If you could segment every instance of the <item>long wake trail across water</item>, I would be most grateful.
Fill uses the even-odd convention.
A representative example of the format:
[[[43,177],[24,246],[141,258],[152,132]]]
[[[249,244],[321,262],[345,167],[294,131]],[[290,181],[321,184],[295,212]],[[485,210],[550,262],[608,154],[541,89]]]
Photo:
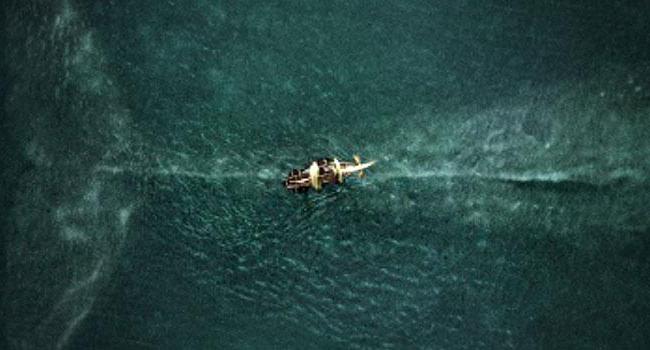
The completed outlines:
[[[591,174],[584,169],[578,168],[567,170],[540,172],[533,171],[513,172],[481,172],[473,170],[462,170],[449,168],[437,169],[416,169],[403,168],[382,172],[377,171],[369,177],[370,181],[386,182],[401,179],[416,179],[439,178],[443,179],[460,178],[471,178],[488,181],[495,181],[515,183],[549,183],[578,182],[597,186],[623,180],[639,182],[644,181],[644,176],[639,171],[631,170],[620,170],[598,176]],[[284,172],[279,169],[264,168],[260,170],[240,171],[225,171],[217,169],[210,172],[186,169],[175,165],[169,166],[149,167],[133,165],[124,166],[103,164],[98,166],[93,170],[97,173],[104,173],[112,175],[127,174],[148,177],[173,177],[199,179],[207,181],[219,181],[227,179],[243,179],[276,180],[280,181],[283,177]]]

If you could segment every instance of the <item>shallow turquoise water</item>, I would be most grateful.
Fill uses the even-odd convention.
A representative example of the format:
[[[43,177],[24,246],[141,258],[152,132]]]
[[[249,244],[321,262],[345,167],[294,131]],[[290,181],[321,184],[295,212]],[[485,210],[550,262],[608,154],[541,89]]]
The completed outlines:
[[[644,348],[648,342],[650,220],[645,206],[650,198],[649,80],[650,60],[647,17],[634,3],[515,5],[499,2],[316,2],[140,1],[101,4],[66,0],[49,3],[14,2],[6,7],[5,36],[3,146],[16,151],[4,153],[2,221],[7,228],[4,303],[7,347],[15,349],[63,348],[270,349]],[[366,178],[318,193],[296,195],[282,189],[281,180],[290,169],[323,155],[348,159],[355,153],[378,161]]]

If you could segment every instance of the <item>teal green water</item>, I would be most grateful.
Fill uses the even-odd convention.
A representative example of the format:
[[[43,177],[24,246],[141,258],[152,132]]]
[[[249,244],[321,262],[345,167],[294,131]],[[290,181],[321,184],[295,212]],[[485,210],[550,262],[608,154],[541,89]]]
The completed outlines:
[[[308,1],[133,1],[96,3],[88,1],[12,2],[4,8],[3,127],[3,184],[2,223],[7,229],[3,309],[8,349],[521,349],[640,349],[649,346],[650,222],[646,205],[650,199],[650,48],[648,12],[634,2],[517,4],[495,1],[337,1],[320,3]],[[298,196],[283,189],[280,182],[288,171],[322,155],[348,159],[354,154],[378,161],[365,179],[352,179],[344,186]]]

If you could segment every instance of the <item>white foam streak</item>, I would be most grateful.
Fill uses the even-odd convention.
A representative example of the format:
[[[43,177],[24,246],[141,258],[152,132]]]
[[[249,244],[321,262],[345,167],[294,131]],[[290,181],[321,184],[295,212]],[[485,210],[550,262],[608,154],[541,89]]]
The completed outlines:
[[[442,169],[436,170],[405,170],[394,172],[390,172],[379,175],[375,178],[381,181],[386,181],[401,178],[417,179],[422,178],[479,178],[489,180],[514,181],[522,181],[520,182],[531,181],[558,182],[569,180],[573,177],[569,172],[560,171],[544,173],[531,172],[515,173],[503,172],[490,174],[473,171],[466,171]]]
[[[533,171],[511,172],[506,171],[484,172],[473,170],[463,170],[450,167],[435,169],[415,169],[405,168],[395,169],[384,172],[378,169],[369,174],[368,181],[373,182],[383,182],[398,179],[416,179],[439,178],[445,179],[458,178],[471,178],[495,181],[526,182],[535,181],[557,183],[567,181],[576,181],[600,184],[622,179],[642,180],[646,178],[637,171],[620,169],[608,173],[598,174],[582,167],[564,170],[552,171]],[[217,181],[227,179],[239,179],[280,180],[283,176],[281,170],[265,168],[258,170],[231,172],[222,171],[206,172],[191,170],[185,170],[178,166],[160,167],[148,167],[102,165],[95,167],[95,172],[107,173],[112,175],[125,174],[131,174],[141,176],[163,176],[202,179],[209,181]]]
[[[68,326],[61,337],[61,338],[57,343],[57,349],[61,349],[65,347],[68,343],[69,338],[74,332],[77,327],[86,317],[90,311],[92,304],[91,304],[79,314],[71,320],[68,324]]]
[[[473,171],[463,171],[446,169],[420,170],[402,169],[404,170],[382,173],[370,176],[371,181],[388,181],[401,178],[417,179],[426,178],[479,178],[491,180],[516,181],[533,181],[558,182],[572,179],[571,173],[562,171],[543,173],[528,172],[518,173],[511,173],[505,172],[501,173],[489,174]],[[167,168],[143,168],[100,165],[95,168],[96,172],[108,173],[113,175],[126,174],[131,174],[143,176],[162,176],[194,178],[208,180],[219,180],[233,178],[257,178],[267,180],[275,177],[280,178],[279,173],[267,169],[257,172],[230,172],[224,173],[214,172],[210,173],[188,170],[184,170],[174,166]]]
[[[189,170],[185,170],[175,166],[167,168],[146,168],[126,167],[101,165],[95,168],[95,172],[106,173],[114,175],[127,174],[132,174],[142,176],[180,177],[185,178],[191,178],[209,180],[220,180],[232,178],[244,178],[257,177],[264,178],[266,177],[252,172],[233,172],[221,173],[215,172],[211,173]]]

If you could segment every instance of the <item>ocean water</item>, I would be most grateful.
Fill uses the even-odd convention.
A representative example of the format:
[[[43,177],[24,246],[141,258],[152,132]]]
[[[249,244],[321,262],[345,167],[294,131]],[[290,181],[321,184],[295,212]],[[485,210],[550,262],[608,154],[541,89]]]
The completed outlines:
[[[134,1],[28,0],[2,4],[2,155],[3,300],[1,349],[642,349],[650,347],[650,38],[650,7],[642,1],[553,1],[539,2],[473,1]],[[352,179],[343,186],[303,195],[284,191],[280,183],[288,171],[323,155],[350,159],[354,153],[378,161],[365,179]]]

